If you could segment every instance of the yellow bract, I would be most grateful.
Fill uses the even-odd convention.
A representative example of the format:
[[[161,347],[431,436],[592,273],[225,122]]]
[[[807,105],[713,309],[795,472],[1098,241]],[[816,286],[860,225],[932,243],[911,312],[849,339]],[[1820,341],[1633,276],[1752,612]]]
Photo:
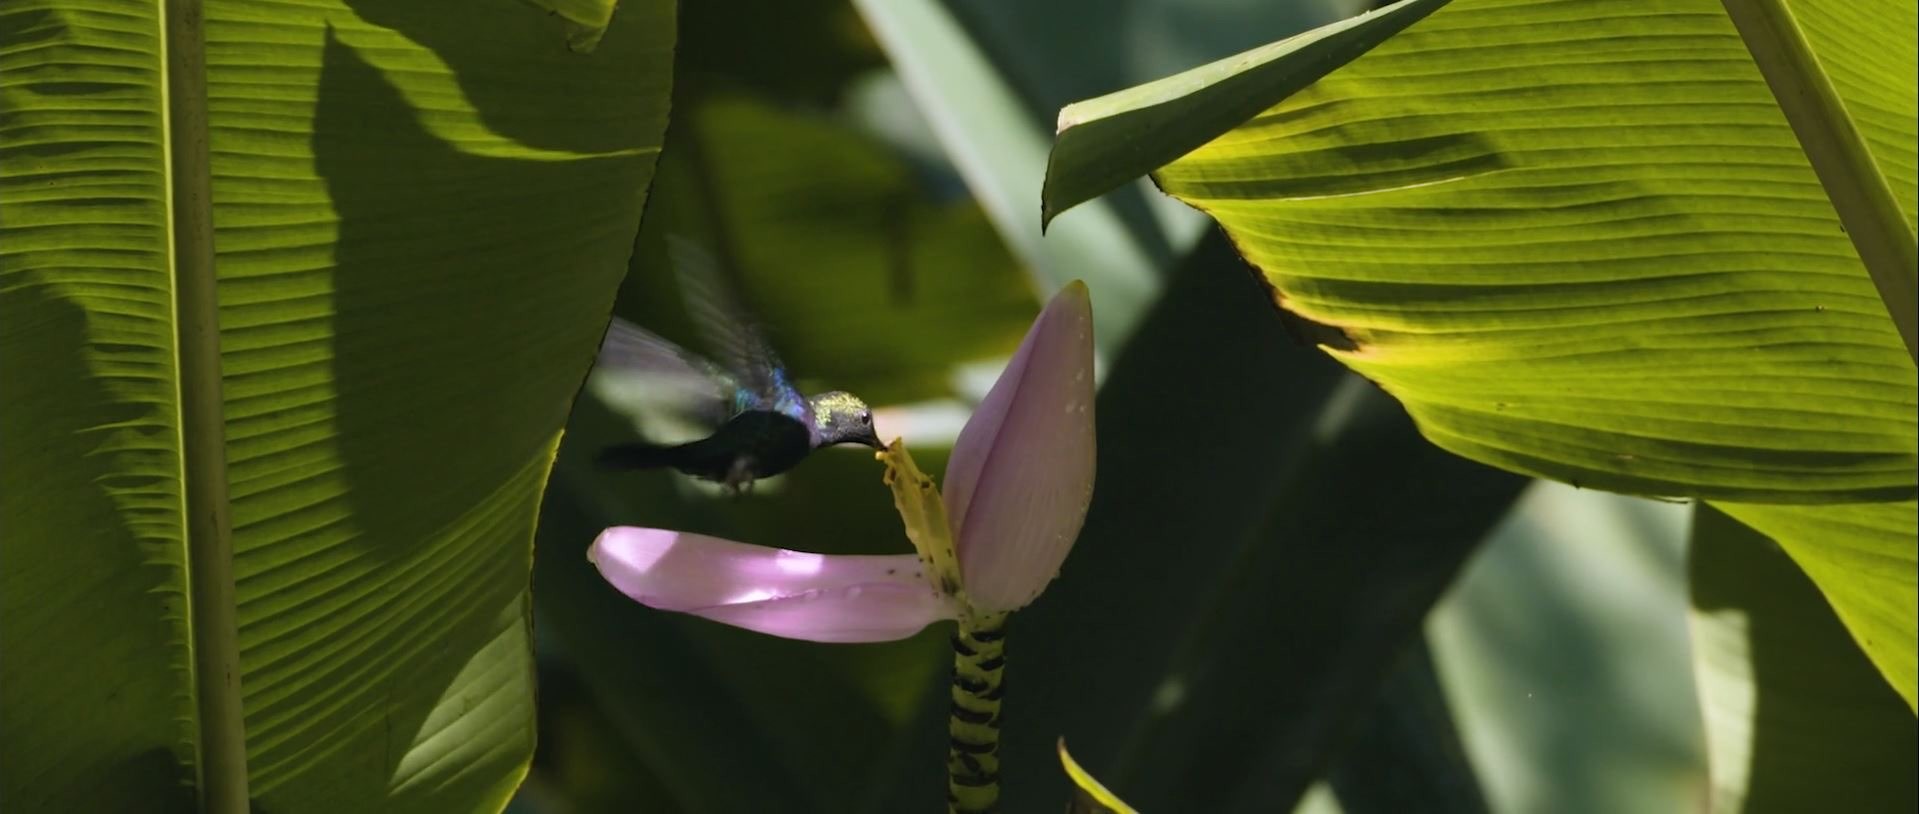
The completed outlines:
[[[950,526],[942,496],[931,478],[919,470],[906,450],[901,438],[875,456],[887,466],[883,481],[890,488],[907,533],[931,579],[942,593],[964,601],[964,590]]]

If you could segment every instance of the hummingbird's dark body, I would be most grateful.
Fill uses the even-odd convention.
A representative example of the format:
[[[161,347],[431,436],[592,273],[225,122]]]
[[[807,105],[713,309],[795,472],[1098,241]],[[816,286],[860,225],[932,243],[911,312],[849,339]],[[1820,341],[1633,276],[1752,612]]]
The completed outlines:
[[[689,410],[701,425],[716,427],[710,435],[684,444],[624,443],[603,449],[598,458],[603,465],[629,469],[670,467],[695,477],[720,482],[736,490],[758,479],[791,470],[819,447],[848,442],[880,448],[867,404],[851,394],[836,390],[807,398],[794,387],[777,356],[724,293],[711,260],[690,245],[674,240],[669,245],[689,304],[728,364],[718,365],[616,317],[612,320],[597,363],[606,368],[646,372],[656,386],[690,392],[695,400]]]
[[[708,480],[738,485],[784,472],[801,462],[814,448],[806,425],[785,414],[761,410],[749,410],[731,418],[710,436],[679,445],[657,445],[638,441],[603,449],[598,459],[603,465],[631,469],[670,467],[692,476]]]

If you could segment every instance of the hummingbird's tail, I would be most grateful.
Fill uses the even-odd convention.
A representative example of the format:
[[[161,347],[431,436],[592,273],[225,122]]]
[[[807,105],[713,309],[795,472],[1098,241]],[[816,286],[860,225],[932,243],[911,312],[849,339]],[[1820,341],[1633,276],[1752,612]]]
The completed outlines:
[[[666,467],[678,468],[682,463],[684,449],[682,445],[660,445],[643,442],[630,442],[602,448],[595,461],[603,467],[619,469],[648,469]]]

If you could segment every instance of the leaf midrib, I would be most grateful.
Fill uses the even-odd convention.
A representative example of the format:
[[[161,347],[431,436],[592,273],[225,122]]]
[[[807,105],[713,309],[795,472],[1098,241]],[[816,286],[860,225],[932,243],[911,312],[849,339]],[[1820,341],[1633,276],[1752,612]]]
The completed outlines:
[[[1911,356],[1919,363],[1919,279],[1914,270],[1919,258],[1915,236],[1845,104],[1783,0],[1721,0],[1820,181]]]
[[[187,605],[197,741],[193,746],[198,793],[203,810],[217,814],[248,811],[244,723],[241,701],[231,520],[227,476],[213,232],[204,14],[202,0],[169,0],[163,5],[162,60],[164,115],[160,118],[165,157],[163,172],[169,199],[165,208],[168,246],[167,270],[173,290],[174,355],[181,496],[186,548]]]

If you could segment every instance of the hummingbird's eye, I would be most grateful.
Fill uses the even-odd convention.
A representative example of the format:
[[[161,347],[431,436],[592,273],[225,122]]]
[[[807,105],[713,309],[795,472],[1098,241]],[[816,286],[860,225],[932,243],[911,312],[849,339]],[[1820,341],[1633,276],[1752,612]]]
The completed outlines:
[[[868,410],[862,410],[859,415],[860,422],[870,424],[872,420],[872,413]]]

